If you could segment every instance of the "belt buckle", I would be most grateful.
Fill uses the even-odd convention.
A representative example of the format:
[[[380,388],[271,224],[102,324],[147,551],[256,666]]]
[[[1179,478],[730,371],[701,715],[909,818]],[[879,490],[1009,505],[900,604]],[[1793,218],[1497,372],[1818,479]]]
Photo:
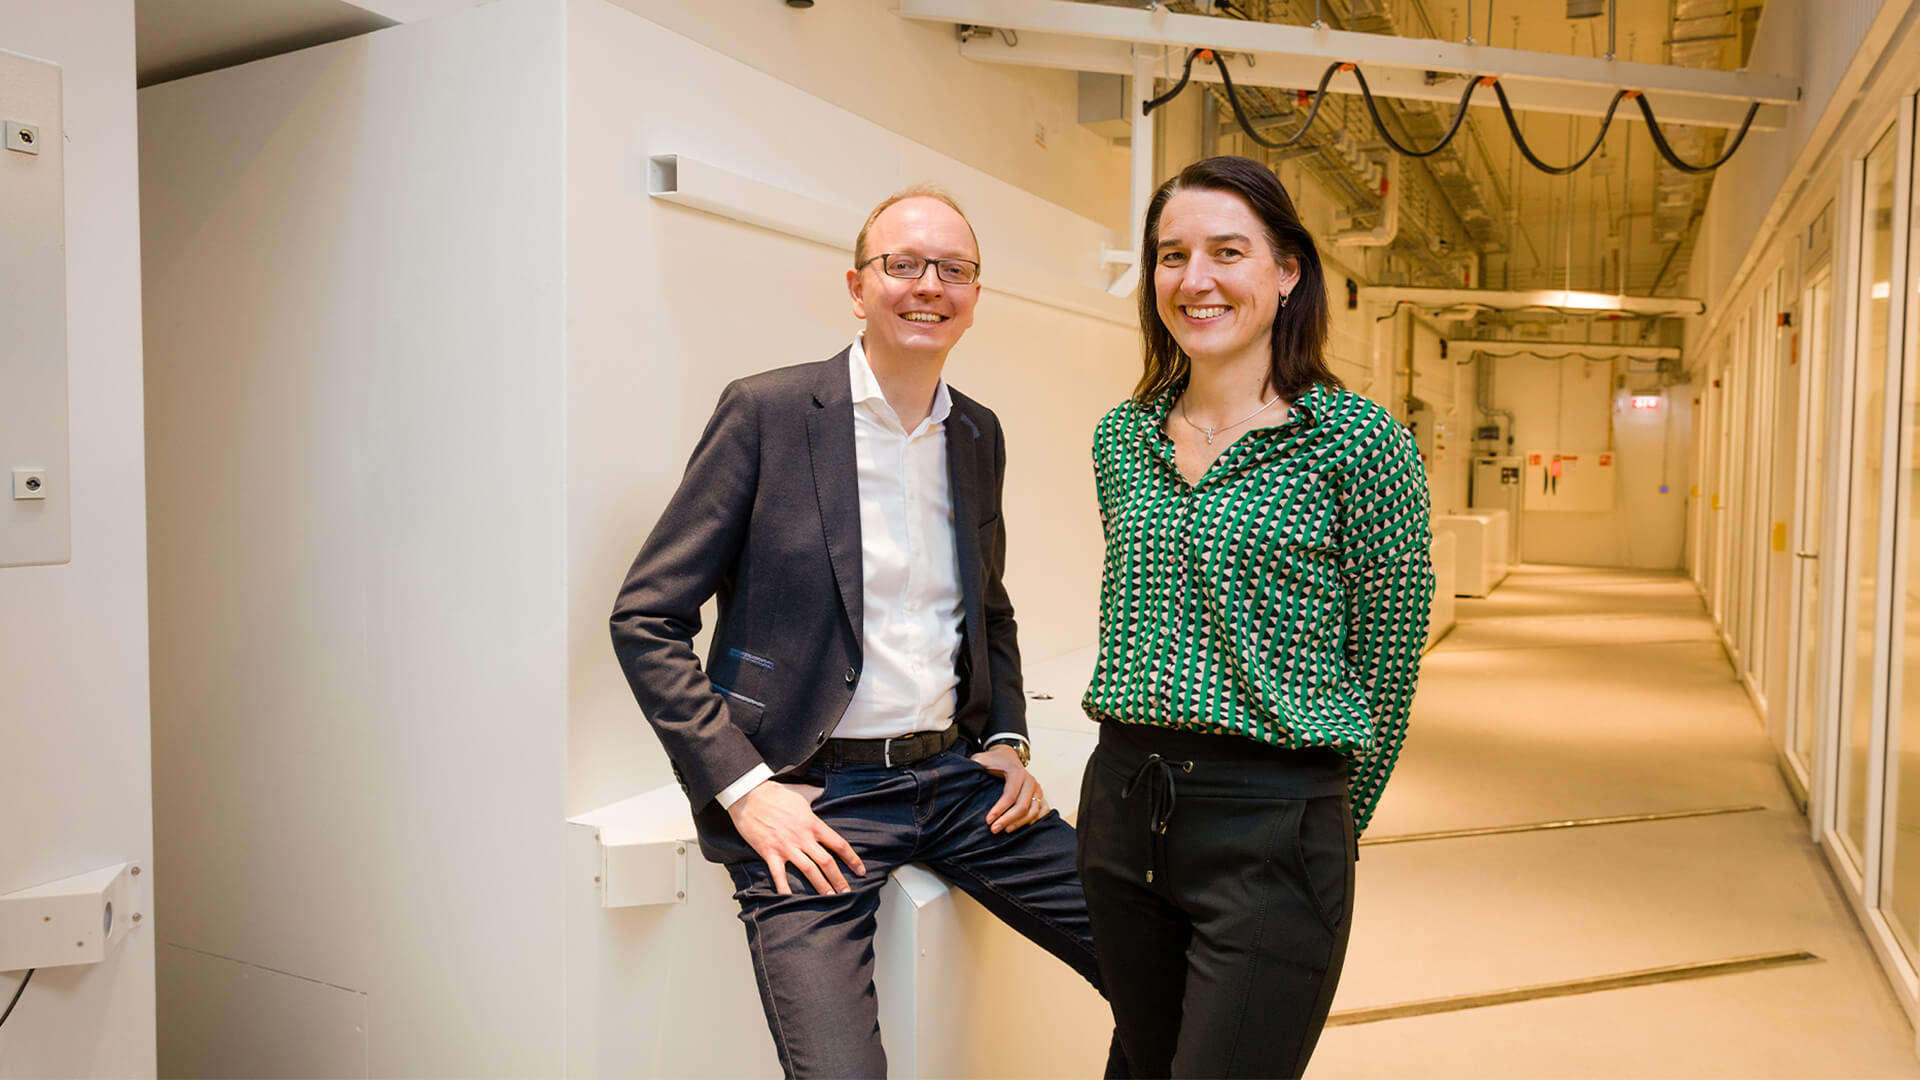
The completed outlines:
[[[891,757],[892,744],[896,741],[905,742],[912,741],[920,734],[916,732],[905,736],[895,737],[888,737],[883,739],[883,759],[885,767],[891,767],[893,763]]]

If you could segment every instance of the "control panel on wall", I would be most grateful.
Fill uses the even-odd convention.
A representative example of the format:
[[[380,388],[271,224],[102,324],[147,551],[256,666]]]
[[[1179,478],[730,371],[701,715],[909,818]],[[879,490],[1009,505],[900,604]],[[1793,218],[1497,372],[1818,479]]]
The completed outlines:
[[[1521,482],[1525,509],[1529,511],[1566,511],[1605,512],[1613,509],[1617,454],[1610,451],[1583,450],[1579,451],[1531,451],[1526,456]]]
[[[60,67],[53,64],[0,49],[0,124],[4,124],[4,145],[0,147],[0,567],[64,563],[70,558],[65,237]]]

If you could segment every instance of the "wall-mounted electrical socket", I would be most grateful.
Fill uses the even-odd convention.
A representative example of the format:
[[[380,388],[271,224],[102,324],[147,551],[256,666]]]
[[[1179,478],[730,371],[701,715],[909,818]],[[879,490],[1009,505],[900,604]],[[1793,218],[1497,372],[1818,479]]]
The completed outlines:
[[[12,470],[12,491],[14,500],[23,500],[44,499],[47,495],[47,470],[35,468],[20,468]]]
[[[22,153],[36,155],[40,153],[40,128],[36,125],[14,120],[6,120],[4,126],[4,146],[9,150]]]

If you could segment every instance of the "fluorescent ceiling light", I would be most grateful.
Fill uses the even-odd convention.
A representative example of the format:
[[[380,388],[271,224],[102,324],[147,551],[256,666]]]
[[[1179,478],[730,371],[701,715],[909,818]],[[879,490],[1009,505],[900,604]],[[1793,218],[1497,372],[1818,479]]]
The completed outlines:
[[[1619,310],[1623,297],[1587,292],[1565,291],[1559,301],[1549,301],[1548,306],[1587,310]]]

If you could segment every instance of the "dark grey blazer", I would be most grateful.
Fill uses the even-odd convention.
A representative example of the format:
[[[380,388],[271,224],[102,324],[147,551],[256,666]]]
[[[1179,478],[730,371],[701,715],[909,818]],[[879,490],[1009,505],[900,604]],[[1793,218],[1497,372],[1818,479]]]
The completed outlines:
[[[642,710],[654,728],[694,809],[704,852],[717,862],[751,856],[714,795],[763,760],[778,774],[801,765],[831,736],[853,696],[863,665],[863,576],[858,484],[848,350],[830,360],[774,370],[735,381],[725,389],[676,491],[630,569],[611,616],[613,646]],[[1005,455],[1003,436],[993,412],[951,389],[952,410],[945,426],[964,619],[956,722],[977,741],[1001,732],[1027,733],[1013,610],[1002,583],[1005,547],[1001,500]],[[704,671],[692,647],[706,599],[717,596],[718,616]]]

